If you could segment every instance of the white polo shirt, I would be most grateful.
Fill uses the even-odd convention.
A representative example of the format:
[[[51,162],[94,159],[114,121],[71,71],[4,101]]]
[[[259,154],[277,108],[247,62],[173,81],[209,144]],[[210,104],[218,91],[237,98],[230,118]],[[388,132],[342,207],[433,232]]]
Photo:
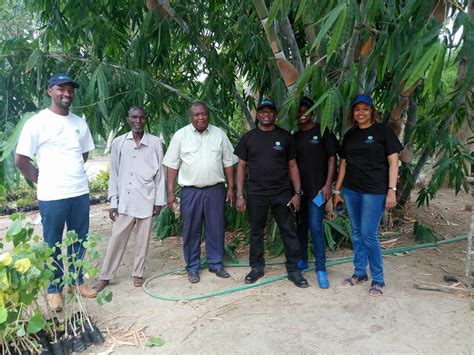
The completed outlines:
[[[44,109],[29,119],[25,124],[22,130],[15,153],[33,158],[36,154],[39,172],[37,188],[37,200],[47,201],[56,200],[79,196],[89,192],[88,179],[85,172],[82,154],[90,151],[95,148],[90,131],[84,119],[72,113],[65,116],[59,115],[48,109]]]

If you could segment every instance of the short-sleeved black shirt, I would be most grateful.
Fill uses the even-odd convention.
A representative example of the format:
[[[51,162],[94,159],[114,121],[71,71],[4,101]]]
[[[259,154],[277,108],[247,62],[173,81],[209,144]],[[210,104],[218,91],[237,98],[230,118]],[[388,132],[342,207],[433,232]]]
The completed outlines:
[[[344,136],[340,154],[341,158],[346,159],[346,172],[343,184],[346,188],[359,192],[375,194],[386,194],[388,187],[388,163],[387,156],[401,151],[403,147],[391,128],[387,125],[382,123],[376,123],[367,128],[363,129],[356,127],[348,131]]]
[[[294,133],[294,137],[296,146],[296,158],[301,178],[302,188],[306,197],[310,198],[314,198],[326,182],[328,170],[328,157],[336,155],[338,148],[337,140],[333,133],[328,131],[321,135],[320,125],[316,124],[314,127],[306,131],[301,130]]]
[[[277,126],[271,131],[266,131],[256,128],[244,134],[241,138],[234,152],[240,159],[246,161],[249,170],[248,185],[248,193],[258,195],[270,195],[291,189],[289,176],[288,161],[294,159],[296,155],[294,141],[292,135],[287,131]]]

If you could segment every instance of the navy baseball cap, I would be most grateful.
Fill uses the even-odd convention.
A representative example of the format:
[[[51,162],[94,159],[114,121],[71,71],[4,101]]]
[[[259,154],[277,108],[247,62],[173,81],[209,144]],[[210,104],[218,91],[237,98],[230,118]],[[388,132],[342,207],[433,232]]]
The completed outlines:
[[[353,106],[359,103],[364,103],[368,105],[373,106],[373,102],[369,95],[359,95],[357,96],[356,96],[352,102],[352,106]]]
[[[78,88],[80,86],[78,83],[71,79],[69,75],[62,73],[57,73],[52,75],[48,82],[48,88],[50,88],[54,86],[55,85],[60,85],[68,83],[72,85],[74,88]]]
[[[275,112],[277,109],[275,104],[271,99],[267,98],[264,98],[260,100],[257,106],[257,111],[261,110],[264,107],[269,107],[273,109]]]

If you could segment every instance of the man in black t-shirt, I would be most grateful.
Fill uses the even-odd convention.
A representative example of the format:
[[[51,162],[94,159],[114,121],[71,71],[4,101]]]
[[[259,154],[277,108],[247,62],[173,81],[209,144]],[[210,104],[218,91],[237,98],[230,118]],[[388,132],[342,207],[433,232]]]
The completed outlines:
[[[299,130],[293,135],[296,145],[296,158],[299,169],[304,196],[302,197],[297,228],[297,233],[301,250],[301,259],[298,263],[298,267],[303,270],[308,268],[308,228],[312,234],[313,254],[315,258],[315,269],[319,286],[323,288],[329,288],[329,283],[325,267],[326,262],[325,245],[323,229],[324,207],[325,202],[331,197],[331,185],[334,177],[336,156],[338,148],[337,140],[333,133],[327,130],[322,135],[320,125],[312,121],[312,113],[308,112],[314,105],[314,101],[304,96],[300,103],[297,119]]]
[[[295,232],[292,211],[296,212],[299,208],[302,193],[299,173],[295,157],[295,146],[293,138],[289,132],[275,125],[276,115],[276,107],[271,99],[262,99],[257,106],[257,118],[259,122],[259,126],[243,135],[233,153],[239,157],[237,172],[237,210],[244,213],[248,205],[248,214],[250,226],[250,262],[251,270],[244,280],[248,285],[255,282],[264,275],[265,260],[264,255],[264,231],[269,207],[279,228],[283,243],[287,260],[286,265],[288,277],[296,286],[304,288],[309,286],[296,265],[300,257],[299,243]],[[248,202],[247,204],[243,194],[244,179],[247,166],[249,170],[248,187]],[[292,193],[290,179],[296,193]]]

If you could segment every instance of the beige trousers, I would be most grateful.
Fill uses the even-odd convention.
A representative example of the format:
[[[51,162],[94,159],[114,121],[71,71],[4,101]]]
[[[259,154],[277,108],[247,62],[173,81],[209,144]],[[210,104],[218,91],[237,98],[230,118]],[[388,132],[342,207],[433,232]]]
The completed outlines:
[[[145,259],[147,254],[150,238],[150,234],[152,223],[152,216],[145,218],[139,218],[133,217],[123,214],[118,214],[112,228],[112,234],[110,239],[108,245],[101,272],[100,276],[100,280],[111,280],[115,275],[121,261],[127,245],[130,235],[135,224],[137,225],[137,232],[135,256],[134,260],[133,277],[143,277]]]

